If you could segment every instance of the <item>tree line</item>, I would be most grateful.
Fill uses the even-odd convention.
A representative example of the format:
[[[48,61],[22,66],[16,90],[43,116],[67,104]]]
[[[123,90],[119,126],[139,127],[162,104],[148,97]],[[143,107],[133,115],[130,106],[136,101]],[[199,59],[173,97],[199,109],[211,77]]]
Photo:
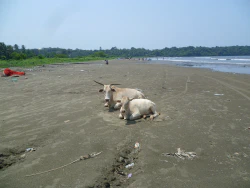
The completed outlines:
[[[250,46],[239,46],[217,47],[219,46],[213,47],[195,47],[191,46],[185,47],[181,47],[179,48],[175,47],[151,50],[142,48],[135,48],[133,47],[129,49],[118,49],[117,47],[113,47],[109,49],[102,50],[101,46],[99,50],[89,50],[73,49],[53,48],[31,49],[26,49],[22,44],[20,48],[16,43],[14,46],[8,45],[0,41],[0,60],[6,60],[13,59],[18,60],[30,58],[70,58],[90,56],[97,57],[104,57],[102,58],[111,57],[122,57],[126,58],[137,57],[172,57],[195,56],[237,56],[250,55]]]

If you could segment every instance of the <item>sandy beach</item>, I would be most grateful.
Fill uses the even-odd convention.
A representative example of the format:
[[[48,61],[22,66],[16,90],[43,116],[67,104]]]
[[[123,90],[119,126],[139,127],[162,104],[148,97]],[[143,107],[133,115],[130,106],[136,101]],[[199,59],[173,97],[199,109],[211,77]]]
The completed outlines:
[[[127,187],[131,188],[160,187],[191,187],[195,188],[226,187],[250,187],[250,75],[215,72],[208,69],[189,68],[166,65],[143,64],[136,61],[122,60],[112,60],[108,66],[102,61],[74,64],[48,65],[26,71],[26,77],[19,77],[14,82],[9,78],[0,78],[0,160],[1,164],[0,177],[0,188],[35,188],[70,187],[74,188],[87,187]],[[162,114],[153,121],[141,119],[134,121],[119,120],[119,111],[110,111],[104,107],[104,95],[97,90],[103,88],[92,80],[106,84],[113,83],[119,83],[122,87],[137,88],[142,90],[146,97],[156,103],[157,110]],[[98,156],[77,162],[60,169],[34,176],[26,177],[28,175],[45,171],[62,166],[76,160],[81,156],[102,151]],[[197,156],[191,159],[169,156],[165,153],[176,153],[178,148],[190,152],[195,152]],[[140,145],[140,151],[135,152],[134,146],[137,141]],[[134,167],[130,169],[123,166],[134,161]],[[31,152],[26,152],[26,148],[36,148]],[[127,178],[131,172],[132,176]]]

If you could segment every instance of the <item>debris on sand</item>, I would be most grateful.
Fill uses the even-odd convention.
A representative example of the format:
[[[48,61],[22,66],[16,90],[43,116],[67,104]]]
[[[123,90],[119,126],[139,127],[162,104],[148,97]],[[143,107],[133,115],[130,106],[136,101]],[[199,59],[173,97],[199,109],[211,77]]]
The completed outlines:
[[[191,159],[191,160],[197,156],[195,152],[184,152],[186,151],[179,149],[181,148],[177,148],[177,153],[162,153],[162,156],[172,156],[177,157],[184,160],[185,159]]]
[[[135,144],[130,142],[126,144],[118,151],[117,155],[114,160],[114,163],[108,168],[103,169],[102,175],[97,179],[94,185],[90,185],[89,187],[97,188],[98,187],[117,187],[119,186],[124,187],[128,187],[128,185],[132,182],[134,178],[131,178],[133,172],[133,176],[137,174],[142,172],[138,163],[138,155],[140,151],[138,146],[136,149],[134,146],[137,146],[137,141]]]
[[[213,94],[216,96],[223,96],[225,94]]]
[[[25,149],[17,148],[19,149],[15,148],[9,148],[7,149],[3,149],[5,150],[0,151],[0,170],[5,169],[9,167],[19,161],[24,159],[25,157],[25,153],[24,155]]]
[[[30,152],[35,151],[37,150],[34,148],[28,148],[27,147],[26,152]]]
[[[128,178],[131,178],[132,177],[132,173],[129,173],[128,176]]]
[[[18,78],[16,77],[12,77],[11,80],[13,82],[17,82],[18,80]]]
[[[26,156],[26,154],[23,154],[19,157],[22,159],[24,159]]]
[[[133,163],[126,165],[125,168],[130,168],[134,166],[134,163]]]
[[[66,123],[70,122],[70,120],[65,120],[64,123]]]
[[[135,149],[140,147],[140,146],[139,142],[136,142],[134,147]]]
[[[11,76],[18,75],[22,76],[25,75],[25,72],[15,71],[8,68],[5,68],[3,71],[3,75],[2,76],[6,77]]]

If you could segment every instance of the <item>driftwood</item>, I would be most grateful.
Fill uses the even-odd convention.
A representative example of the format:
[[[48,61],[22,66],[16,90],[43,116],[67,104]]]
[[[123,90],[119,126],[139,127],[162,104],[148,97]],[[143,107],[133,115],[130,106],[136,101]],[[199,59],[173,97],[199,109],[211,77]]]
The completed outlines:
[[[192,159],[195,157],[196,157],[196,153],[194,152],[184,152],[186,151],[179,149],[181,148],[177,148],[177,153],[162,153],[162,156],[172,156],[180,158],[184,160],[185,158]]]

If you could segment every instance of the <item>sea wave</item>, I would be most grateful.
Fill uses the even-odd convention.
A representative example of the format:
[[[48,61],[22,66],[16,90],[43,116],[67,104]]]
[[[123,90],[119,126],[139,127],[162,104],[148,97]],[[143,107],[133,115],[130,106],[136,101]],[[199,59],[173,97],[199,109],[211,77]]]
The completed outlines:
[[[193,57],[199,59],[204,59],[202,58],[206,59],[210,59],[212,57]]]
[[[174,59],[176,60],[170,59],[167,60],[171,61],[184,62],[191,62],[191,60],[184,60],[186,59],[182,60],[178,60]]]
[[[250,59],[232,59],[230,60],[239,61],[250,61]]]

